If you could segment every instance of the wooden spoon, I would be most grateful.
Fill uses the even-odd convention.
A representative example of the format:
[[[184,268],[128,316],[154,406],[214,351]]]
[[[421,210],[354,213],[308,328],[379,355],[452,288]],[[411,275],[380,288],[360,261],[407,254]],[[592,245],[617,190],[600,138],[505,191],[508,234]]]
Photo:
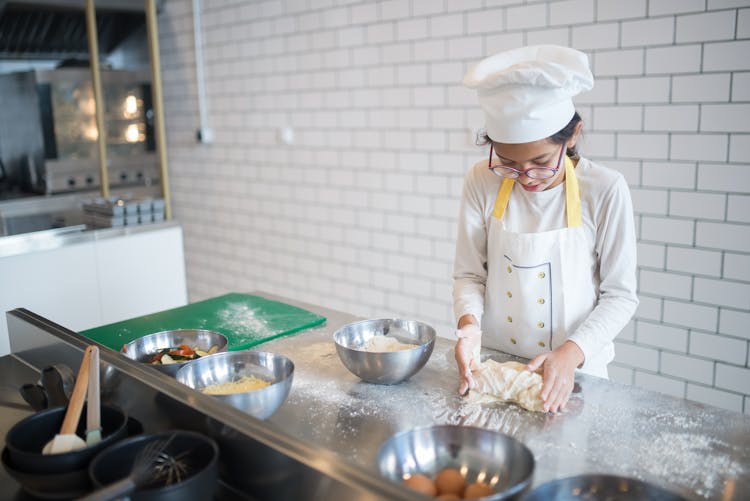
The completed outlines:
[[[58,454],[68,452],[86,447],[86,442],[75,434],[81,414],[83,405],[86,395],[88,384],[88,378],[90,367],[90,360],[91,352],[94,346],[88,346],[84,352],[81,364],[64,419],[59,433],[49,442],[44,446],[42,454]]]

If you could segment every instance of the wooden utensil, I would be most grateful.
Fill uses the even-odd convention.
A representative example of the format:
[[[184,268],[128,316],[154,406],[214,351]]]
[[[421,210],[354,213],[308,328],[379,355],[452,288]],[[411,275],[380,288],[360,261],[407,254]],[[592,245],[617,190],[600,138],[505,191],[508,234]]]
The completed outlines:
[[[86,442],[75,434],[81,414],[83,405],[86,395],[88,384],[88,378],[90,367],[90,357],[93,346],[88,346],[84,352],[76,381],[60,431],[52,440],[45,445],[42,452],[44,454],[58,454],[68,452],[86,447]]]
[[[99,350],[97,346],[92,346],[90,360],[87,406],[86,445],[91,446],[101,441],[100,397],[100,379],[99,356]]]

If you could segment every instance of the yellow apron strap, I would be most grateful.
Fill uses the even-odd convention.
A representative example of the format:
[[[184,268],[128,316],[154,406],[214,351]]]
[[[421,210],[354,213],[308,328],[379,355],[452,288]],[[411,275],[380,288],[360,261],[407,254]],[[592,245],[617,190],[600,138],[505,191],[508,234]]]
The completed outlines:
[[[571,159],[567,155],[564,157],[565,173],[566,206],[567,224],[568,228],[578,227],[581,226],[581,208],[579,187],[574,166]]]
[[[510,195],[516,180],[509,178],[505,178],[499,189],[494,206],[493,215],[495,218],[502,219],[510,198]]]
[[[565,180],[567,225],[569,228],[581,226],[581,211],[579,187],[572,160],[566,155],[564,158],[564,164],[566,176]],[[515,183],[515,179],[505,178],[498,191],[493,211],[494,218],[502,219],[506,208],[509,202],[511,192]]]

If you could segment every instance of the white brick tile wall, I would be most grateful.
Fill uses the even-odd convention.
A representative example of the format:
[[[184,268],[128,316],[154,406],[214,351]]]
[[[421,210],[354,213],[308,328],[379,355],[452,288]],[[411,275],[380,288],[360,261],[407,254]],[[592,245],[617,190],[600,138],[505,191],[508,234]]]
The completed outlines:
[[[750,242],[750,225],[744,225],[724,223],[716,223],[704,222],[698,221],[696,229],[696,245],[707,247],[723,248],[727,250],[743,252],[747,250],[748,242]]]
[[[597,20],[601,21],[614,19],[619,20],[640,17],[645,17],[647,12],[646,7],[647,2],[644,0],[632,0],[627,2],[623,2],[616,0],[596,0]]]
[[[652,297],[645,294],[639,294],[640,301],[638,307],[637,306],[636,318],[657,321],[657,322],[662,321],[663,313],[663,299],[659,297]]]
[[[547,26],[547,5],[543,3],[519,7],[509,7],[507,10],[507,27],[512,30],[521,29],[526,29]]]
[[[695,277],[693,299],[703,303],[716,303],[716,298],[723,297],[721,305],[741,309],[750,310],[750,284],[730,281],[725,279],[721,280],[715,279]]]
[[[750,282],[750,255],[744,254],[736,254],[727,252],[724,256],[724,263],[723,276],[727,278]]]
[[[693,400],[707,404],[721,407],[739,412],[741,412],[743,403],[742,396],[735,393],[732,393],[701,385],[693,384],[688,384],[687,393],[687,398]]]
[[[750,370],[746,367],[740,367],[719,363],[716,365],[716,384],[723,388],[745,394],[750,393]]]
[[[217,138],[213,146],[193,141],[197,118],[191,8],[188,0],[168,1],[159,17],[173,208],[184,227],[191,301],[230,291],[259,289],[348,311],[357,315],[401,315],[424,319],[440,330],[452,326],[450,289],[457,216],[463,173],[487,151],[472,144],[469,132],[483,127],[475,93],[460,85],[466,69],[485,55],[527,44],[569,44],[587,52],[596,78],[595,90],[575,98],[586,127],[579,147],[585,156],[621,172],[631,187],[638,237],[640,304],[634,318],[618,337],[616,362],[609,367],[612,379],[749,413],[750,389],[737,383],[748,380],[747,344],[750,340],[750,121],[750,7],[746,0],[388,0],[276,0],[269,2],[204,2],[204,49],[208,106]],[[277,143],[277,127],[294,126],[297,138],[292,148]],[[306,158],[304,172],[288,167],[296,158]],[[203,176],[206,164],[213,167],[209,181]]]
[[[696,164],[671,162],[670,163],[656,162],[643,162],[643,172],[642,177],[644,186],[684,189],[695,189],[696,169]]]
[[[672,102],[698,102],[702,103],[719,101],[724,102],[728,101],[731,77],[729,73],[718,73],[714,74],[697,75],[679,76],[674,76],[672,80]]]
[[[737,29],[737,38],[750,38],[750,9],[746,8],[738,10]]]
[[[719,332],[725,334],[740,338],[750,340],[750,329],[748,329],[748,325],[750,325],[750,313],[744,311],[740,311],[722,308],[720,312],[719,324]]]
[[[667,297],[683,299],[687,300],[691,299],[692,285],[692,277],[685,275],[680,275],[663,272],[651,271],[641,268],[639,276],[639,288],[640,292],[646,293],[663,297]]]
[[[686,382],[683,380],[640,371],[635,371],[635,375],[634,384],[650,390],[674,396],[680,398],[684,398],[686,390]]]
[[[669,44],[673,42],[675,30],[674,25],[674,18],[670,17],[662,17],[653,19],[623,22],[621,26],[621,45],[625,47]]]
[[[705,135],[691,134],[672,134],[670,140],[670,159],[675,160],[684,160],[693,161],[697,160],[716,161],[723,161],[727,158],[728,142],[726,135],[720,134]]]
[[[704,11],[705,9],[705,0],[650,0],[648,6],[648,12],[649,16],[655,16],[667,14],[672,15],[689,12]]]
[[[667,215],[668,193],[664,190],[645,189],[631,188],[631,195],[635,213],[655,215]]]
[[[598,130],[627,131],[638,131],[642,129],[643,119],[642,106],[616,106],[612,107],[606,106],[601,106],[594,109],[592,124]]]
[[[558,45],[562,45],[566,46],[570,45],[570,30],[567,28],[553,29],[544,27],[536,31],[530,31],[526,32],[526,37],[528,45],[542,45],[547,44]]]
[[[694,236],[694,222],[690,220],[680,219],[645,216],[641,218],[640,237],[643,240],[678,244],[692,245]]]
[[[550,23],[552,26],[561,25],[572,25],[590,23],[594,22],[594,10],[595,0],[567,0],[549,3],[550,15]]]
[[[747,58],[748,50],[750,50],[750,41],[736,41],[732,42],[726,42],[708,43],[704,45],[703,60],[703,71],[709,72],[714,71],[731,71],[746,70],[750,69],[750,58]]]
[[[747,341],[717,335],[698,332],[692,332],[690,336],[689,349],[690,353],[697,356],[722,360],[739,365],[744,365],[746,362],[747,348]]]
[[[602,24],[583,26],[577,26],[572,29],[572,45],[580,50],[593,49],[605,49],[618,47],[620,29],[618,23],[611,23],[607,24]],[[611,64],[616,64],[616,61],[623,61],[629,58],[634,60],[634,53],[631,51],[619,53],[611,53],[609,58],[601,58]],[[597,73],[603,69],[598,66],[597,67]],[[597,65],[604,65],[606,63],[599,63],[597,58]]]
[[[730,143],[729,162],[736,162],[747,163],[747,159],[750,155],[750,135],[746,134],[730,134]],[[743,183],[747,181],[747,177],[740,179]]]
[[[666,250],[666,266],[667,270],[672,270],[681,272],[692,273],[696,275],[707,275],[719,277],[721,275],[722,257],[721,252],[690,248],[680,247],[669,245]],[[641,262],[640,255],[639,256],[639,262]]]
[[[615,76],[642,75],[644,70],[644,49],[627,49],[629,50],[607,51],[597,51],[592,58],[592,68],[597,76]],[[573,47],[580,47],[575,38],[574,32],[573,43]],[[595,41],[591,42],[596,45]]]
[[[696,105],[670,105],[668,106],[645,106],[645,112],[644,129],[648,131],[684,131],[689,132],[698,130],[698,125],[699,107]]]
[[[625,158],[646,159],[665,159],[668,157],[669,143],[669,137],[667,134],[645,133],[641,134],[633,133],[620,133],[617,137],[617,148],[618,156]]]
[[[665,244],[652,244],[641,242],[637,244],[637,259],[640,267],[645,267],[663,269],[665,261]]]
[[[638,320],[637,323],[637,343],[647,346],[666,349],[674,352],[687,353],[688,333],[687,329],[666,326],[656,323]],[[664,355],[662,353],[662,364]]]
[[[700,305],[693,303],[681,302],[665,299],[663,306],[663,321],[670,324],[701,329],[708,331],[716,331],[717,325],[718,312],[716,307]]]
[[[726,195],[722,194],[676,191],[671,191],[669,201],[669,214],[674,216],[689,217],[700,219],[714,219],[723,220],[726,212]]]
[[[615,341],[616,349],[615,347],[616,355],[615,360],[619,363],[638,368],[654,371],[658,371],[659,353],[656,349],[650,348],[620,341],[616,339]]]
[[[750,132],[750,124],[748,124],[747,115],[750,111],[750,104],[716,104],[702,106],[700,130],[708,132]]]
[[[736,14],[736,10],[725,10],[723,11],[677,16],[676,43],[682,43],[699,42],[721,40],[729,40],[734,39]]]

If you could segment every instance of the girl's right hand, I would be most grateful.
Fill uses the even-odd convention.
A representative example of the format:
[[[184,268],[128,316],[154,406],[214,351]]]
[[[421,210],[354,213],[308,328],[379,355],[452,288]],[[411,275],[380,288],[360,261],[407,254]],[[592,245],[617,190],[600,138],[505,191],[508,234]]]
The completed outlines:
[[[454,349],[456,362],[457,362],[460,382],[459,387],[459,395],[466,395],[470,389],[474,388],[476,384],[472,375],[472,370],[478,368],[478,364],[480,363],[479,356],[481,345],[481,331],[478,325],[473,323],[469,323],[456,331],[456,335],[458,339]]]

